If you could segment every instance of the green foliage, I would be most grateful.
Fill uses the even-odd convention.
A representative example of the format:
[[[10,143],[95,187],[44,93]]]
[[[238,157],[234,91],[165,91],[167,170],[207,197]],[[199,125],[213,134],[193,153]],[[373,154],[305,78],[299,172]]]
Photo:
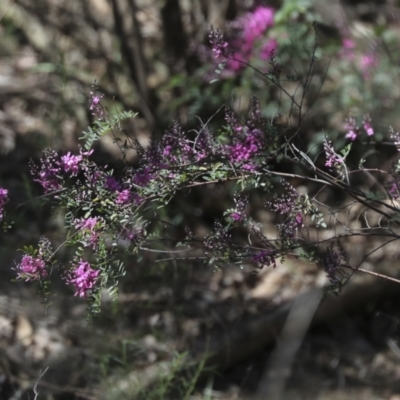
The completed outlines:
[[[109,119],[97,120],[94,123],[94,128],[89,126],[87,131],[82,133],[84,134],[80,139],[84,141],[84,149],[89,150],[93,147],[93,143],[111,131],[115,130],[121,130],[121,123],[125,120],[135,118],[138,114],[131,111],[123,111],[116,114],[111,115],[107,118]]]
[[[145,379],[141,379],[137,376],[132,375],[126,351],[126,342],[123,346],[122,356],[120,357],[121,365],[119,373],[120,384],[115,386],[115,377],[116,373],[115,369],[110,377],[105,376],[105,382],[104,386],[108,397],[116,400],[130,398],[134,398],[138,400],[189,400],[192,395],[196,393],[196,388],[200,375],[206,371],[206,358],[204,358],[197,363],[191,361],[187,353],[176,353],[172,355],[170,359],[156,363],[150,368],[158,372],[148,372],[154,379],[149,379],[147,375]],[[103,367],[107,376],[107,370]],[[104,366],[108,360],[105,360]],[[147,381],[145,385],[143,381]]]

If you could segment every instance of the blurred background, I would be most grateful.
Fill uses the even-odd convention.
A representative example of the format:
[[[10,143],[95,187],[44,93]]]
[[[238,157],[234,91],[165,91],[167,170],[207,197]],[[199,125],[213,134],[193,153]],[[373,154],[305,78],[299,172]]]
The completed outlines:
[[[156,262],[154,255],[126,256],[127,273],[117,303],[104,299],[104,312],[88,325],[84,305],[62,282],[54,282],[50,308],[41,304],[34,285],[12,282],[19,247],[36,243],[43,234],[59,245],[65,236],[62,211],[51,207],[30,175],[29,160],[38,161],[44,148],[76,152],[83,132],[93,121],[88,101],[95,82],[109,113],[130,109],[139,115],[124,127],[145,146],[152,135],[158,139],[174,120],[180,120],[187,132],[212,118],[209,126],[216,131],[224,122],[223,105],[228,105],[243,117],[253,95],[259,99],[263,115],[286,129],[298,129],[298,120],[291,110],[291,100],[254,70],[239,63],[228,63],[221,73],[214,72],[219,67],[208,41],[210,26],[221,28],[238,58],[265,73],[269,70],[271,49],[282,70],[283,88],[295,96],[304,96],[299,84],[307,74],[313,59],[312,79],[304,94],[306,115],[301,124],[301,146],[310,157],[318,157],[326,134],[338,150],[347,143],[345,121],[352,117],[359,126],[368,115],[375,133],[373,152],[370,139],[361,139],[349,162],[365,158],[369,166],[389,168],[397,153],[390,145],[389,126],[399,127],[400,69],[400,2],[393,0],[278,0],[274,1],[238,0],[0,0],[0,186],[9,189],[11,230],[0,235],[0,400],[35,398],[34,387],[41,373],[48,367],[38,385],[39,399],[264,399],[400,399],[400,338],[399,285],[357,274],[339,297],[327,296],[316,312],[314,307],[327,280],[321,266],[287,258],[286,263],[256,273],[233,266],[217,271],[195,260]],[[182,230],[188,222],[193,230],[204,235],[212,229],[213,223],[232,203],[233,186],[217,185],[177,196],[162,218]],[[380,253],[369,263],[392,276],[400,276],[397,249],[396,245]],[[94,159],[101,164],[115,165],[120,154],[111,137],[105,135],[97,146]],[[273,229],[274,216],[263,205],[265,198],[257,192],[251,197],[250,214],[268,229]],[[370,244],[360,239],[352,244],[360,259]],[[298,353],[283,354],[281,346],[302,343]],[[128,162],[137,162],[133,151]],[[59,255],[68,260],[67,250]]]

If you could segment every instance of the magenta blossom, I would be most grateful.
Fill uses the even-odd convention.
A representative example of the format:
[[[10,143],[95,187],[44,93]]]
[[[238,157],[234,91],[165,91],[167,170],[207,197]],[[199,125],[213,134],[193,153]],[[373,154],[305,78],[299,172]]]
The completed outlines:
[[[369,80],[370,78],[370,74],[374,68],[375,69],[378,65],[378,62],[377,57],[373,54],[366,54],[368,55],[363,55],[361,58],[360,64],[360,68],[363,74],[363,76],[365,80]]]
[[[368,115],[364,117],[363,122],[363,127],[368,136],[370,136],[374,135],[374,131],[371,124],[371,119]]]
[[[100,272],[99,270],[94,270],[89,263],[81,260],[75,265],[75,269],[72,271],[67,279],[67,283],[74,286],[76,291],[74,295],[77,296],[87,298],[87,291],[94,287],[98,279]]]
[[[236,28],[239,31],[237,36],[233,42],[233,46],[235,49],[234,59],[229,59],[228,67],[232,71],[237,71],[243,68],[254,54],[255,42],[263,37],[268,28],[274,25],[274,11],[272,8],[260,6],[253,11],[246,14],[232,23],[232,26]],[[277,43],[274,39],[271,39],[262,45],[260,57],[262,60],[270,59],[274,51],[276,51]]]
[[[65,172],[71,172],[72,176],[76,176],[79,171],[79,165],[82,160],[82,155],[72,155],[69,151],[67,154],[61,157],[62,165]]]
[[[63,168],[65,172],[71,172],[71,176],[76,176],[79,171],[80,165],[83,159],[83,156],[88,156],[92,154],[93,153],[93,149],[87,152],[82,152],[78,155],[72,155],[70,151],[65,155],[61,157],[62,168]]]
[[[235,222],[239,222],[244,221],[247,217],[247,210],[249,202],[249,198],[248,195],[240,195],[239,193],[235,193],[234,197],[234,201],[236,206],[234,210],[229,210],[229,215],[231,219]]]
[[[238,222],[242,221],[243,217],[242,215],[237,212],[233,212],[230,214],[230,218],[231,217],[233,221]]]
[[[44,189],[46,193],[53,191],[58,190],[62,187],[60,182],[61,176],[61,164],[59,155],[55,151],[50,149],[46,149],[40,161],[40,167],[32,163],[30,164],[31,170],[32,175],[36,177],[33,181],[39,182]]]
[[[267,60],[271,59],[271,58],[276,51],[278,45],[276,40],[274,39],[269,39],[263,46],[260,53],[260,58],[263,60]]]
[[[354,141],[357,139],[359,131],[359,129],[354,118],[349,118],[347,119],[346,119],[344,127],[347,132],[346,136],[344,136],[352,141]]]
[[[58,190],[62,187],[58,180],[58,178],[49,171],[41,171],[39,174],[39,178],[34,180],[41,184],[45,191],[45,193],[49,193],[49,192]]]
[[[18,279],[25,279],[25,281],[31,281],[38,280],[41,278],[45,278],[49,275],[46,270],[46,265],[44,260],[40,258],[36,258],[29,255],[24,255],[20,263],[17,267],[21,272],[18,275]]]
[[[243,28],[244,43],[245,49],[251,48],[255,40],[262,36],[266,30],[270,27],[274,25],[274,9],[267,7],[259,6],[251,13],[246,14],[246,15],[237,21],[241,24]]]
[[[344,158],[339,156],[335,151],[333,147],[332,142],[327,140],[326,136],[324,139],[324,148],[326,159],[326,161],[325,166],[329,168],[330,170],[335,169],[337,169],[342,166],[344,162]]]
[[[228,46],[228,44],[224,39],[224,37],[220,29],[216,28],[218,29],[211,28],[211,30],[209,34],[209,40],[212,45],[215,58],[217,58],[224,54]]]
[[[130,191],[128,190],[123,190],[119,192],[118,191],[118,195],[116,201],[117,204],[125,204],[129,203],[132,199],[132,195]]]
[[[348,38],[344,38],[342,41],[342,49],[341,56],[344,58],[348,59],[349,61],[353,61],[355,57],[354,51],[356,46],[354,41],[353,40]]]
[[[262,134],[257,128],[252,131],[247,133],[246,137],[241,141],[235,144],[228,147],[230,155],[230,161],[237,163],[250,160],[260,149],[262,145],[261,140]]]
[[[95,95],[93,91],[90,92],[89,108],[92,112],[92,115],[96,117],[100,120],[104,118],[104,110],[101,104],[101,100],[103,99],[104,95],[104,94],[99,95]],[[95,81],[94,87],[96,87],[96,83]]]
[[[98,217],[91,217],[93,218],[89,218],[85,219],[85,218],[75,220],[74,223],[76,229],[86,229],[92,231],[93,231],[96,225],[100,220],[100,218]]]
[[[4,209],[5,204],[8,203],[9,199],[8,198],[8,190],[3,188],[0,188],[0,221],[3,219]]]
[[[298,228],[303,228],[304,226],[304,220],[303,216],[301,212],[298,212],[295,217],[295,221],[297,225]]]

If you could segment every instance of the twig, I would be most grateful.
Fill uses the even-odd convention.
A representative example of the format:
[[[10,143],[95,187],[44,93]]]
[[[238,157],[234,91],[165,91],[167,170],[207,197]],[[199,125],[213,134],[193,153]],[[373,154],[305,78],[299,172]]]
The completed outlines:
[[[37,388],[38,384],[40,380],[45,374],[49,368],[50,367],[46,367],[46,368],[42,373],[40,370],[40,374],[33,388],[33,391],[35,395],[34,400],[36,400],[39,394],[39,392]]]

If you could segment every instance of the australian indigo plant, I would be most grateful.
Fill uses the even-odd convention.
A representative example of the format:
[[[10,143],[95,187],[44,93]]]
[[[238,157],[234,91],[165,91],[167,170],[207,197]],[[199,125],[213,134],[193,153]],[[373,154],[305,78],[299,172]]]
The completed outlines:
[[[356,271],[370,272],[351,264],[351,256],[340,241],[350,236],[375,236],[382,240],[367,256],[398,238],[399,210],[394,201],[400,197],[400,161],[395,162],[389,171],[362,167],[350,168],[347,161],[352,145],[356,146],[360,137],[373,137],[372,121],[366,116],[360,129],[354,119],[346,122],[346,137],[352,142],[339,153],[327,137],[324,142],[322,151],[313,161],[299,140],[303,121],[309,110],[305,95],[312,81],[317,39],[308,68],[297,84],[295,92],[290,94],[281,77],[283,69],[276,60],[276,46],[269,43],[267,72],[255,71],[267,81],[278,87],[288,98],[292,105],[291,117],[296,116],[296,128],[289,130],[264,118],[257,100],[253,96],[247,117],[241,120],[230,107],[225,107],[225,125],[213,133],[208,123],[203,123],[193,135],[188,135],[179,122],[175,122],[158,141],[152,140],[148,147],[143,148],[136,139],[127,134],[125,140],[115,139],[121,150],[122,168],[116,170],[96,164],[91,158],[96,140],[119,129],[122,120],[136,117],[131,111],[111,116],[101,104],[103,96],[92,90],[89,108],[97,120],[83,135],[84,143],[78,154],[61,155],[49,149],[44,152],[39,164],[31,163],[32,176],[65,212],[66,241],[61,245],[71,247],[75,253],[69,265],[59,265],[57,251],[45,237],[40,240],[37,248],[25,247],[22,259],[16,267],[18,279],[37,282],[43,294],[48,297],[52,274],[59,271],[66,284],[74,288],[75,294],[88,300],[90,313],[99,312],[102,289],[108,289],[112,296],[116,294],[118,281],[125,274],[121,255],[123,251],[138,252],[157,250],[157,244],[169,239],[163,230],[157,230],[156,207],[167,207],[171,199],[183,191],[208,185],[235,184],[236,191],[231,206],[214,224],[214,229],[206,237],[195,237],[190,231],[179,244],[176,258],[190,258],[190,252],[211,265],[236,264],[275,268],[277,261],[289,256],[306,258],[322,266],[334,289],[340,289]],[[211,29],[210,41],[220,69],[227,65],[246,65],[251,46],[237,58],[235,51],[238,41],[231,47],[219,29]],[[264,191],[266,200],[264,206],[275,214],[275,236],[267,235],[261,224],[248,213],[252,190]],[[378,222],[354,226],[342,218],[344,211],[354,208],[355,204],[379,216]],[[259,9],[257,23],[250,26],[244,40],[251,45],[260,31],[264,31],[272,24],[273,16],[270,11]],[[349,201],[337,208],[320,200],[326,190],[344,195]],[[368,191],[356,185],[353,175],[365,174],[376,183],[383,182],[378,190]],[[0,218],[4,218],[8,200],[8,189],[0,189]],[[126,151],[136,149],[140,165],[135,168],[126,162]],[[239,226],[248,232],[248,242],[238,240],[232,233]],[[294,182],[309,182],[311,194],[301,193],[294,187]],[[393,144],[399,148],[399,134],[392,131]],[[322,230],[329,232],[320,239],[318,233]],[[290,173],[291,168],[301,172]]]

